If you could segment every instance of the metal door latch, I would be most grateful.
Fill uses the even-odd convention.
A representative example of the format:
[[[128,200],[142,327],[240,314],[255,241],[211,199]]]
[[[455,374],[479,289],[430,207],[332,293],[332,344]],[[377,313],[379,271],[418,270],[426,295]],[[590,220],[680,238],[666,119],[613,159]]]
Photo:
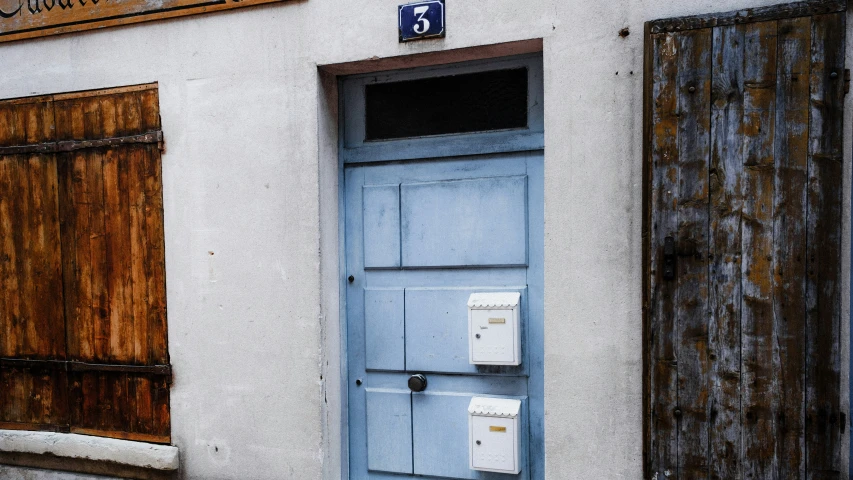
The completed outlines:
[[[675,242],[673,236],[667,236],[664,240],[663,265],[663,280],[671,280],[675,278],[675,271],[676,255]]]

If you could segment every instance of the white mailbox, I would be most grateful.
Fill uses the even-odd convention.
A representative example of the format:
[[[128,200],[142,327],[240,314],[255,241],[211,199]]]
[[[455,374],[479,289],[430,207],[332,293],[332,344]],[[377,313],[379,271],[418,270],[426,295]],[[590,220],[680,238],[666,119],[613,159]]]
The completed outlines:
[[[468,407],[469,419],[469,460],[470,468],[476,470],[512,474],[517,474],[521,471],[520,458],[520,439],[521,435],[519,418],[521,401],[516,399],[480,397],[473,397]]]
[[[469,296],[468,305],[469,345],[469,363],[479,365],[517,365],[521,364],[520,333],[520,292],[490,292],[488,293],[474,293]]]

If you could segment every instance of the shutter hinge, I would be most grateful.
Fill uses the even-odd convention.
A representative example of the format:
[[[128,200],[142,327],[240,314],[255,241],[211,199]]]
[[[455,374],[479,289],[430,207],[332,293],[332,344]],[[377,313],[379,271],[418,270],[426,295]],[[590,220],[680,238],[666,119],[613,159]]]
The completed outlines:
[[[850,89],[851,73],[850,69],[845,69],[844,72],[844,92],[845,96],[849,91]]]

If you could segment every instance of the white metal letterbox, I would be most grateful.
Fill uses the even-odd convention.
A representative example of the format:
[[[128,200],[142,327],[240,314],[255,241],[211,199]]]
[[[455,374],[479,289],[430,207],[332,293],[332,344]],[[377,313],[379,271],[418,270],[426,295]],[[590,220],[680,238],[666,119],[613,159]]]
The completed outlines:
[[[520,473],[520,414],[521,401],[516,399],[480,397],[473,397],[468,407],[469,419],[469,458],[470,468],[474,470],[512,474]]]
[[[488,293],[474,293],[469,296],[468,305],[469,347],[469,363],[479,365],[519,365],[521,361],[520,340],[520,292],[490,292]]]

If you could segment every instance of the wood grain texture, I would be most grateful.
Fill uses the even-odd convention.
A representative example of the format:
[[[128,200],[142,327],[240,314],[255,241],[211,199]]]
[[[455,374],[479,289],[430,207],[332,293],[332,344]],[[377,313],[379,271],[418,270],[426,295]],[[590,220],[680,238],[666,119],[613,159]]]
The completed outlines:
[[[743,145],[744,27],[733,25],[714,29],[714,74],[712,99],[712,143],[709,175],[711,184],[709,209],[711,245],[709,253],[711,259],[710,272],[711,289],[710,310],[711,349],[709,354],[713,363],[711,413],[712,428],[711,451],[712,458],[711,471],[715,478],[737,478],[742,474],[741,409],[740,399],[741,379],[740,324],[741,316],[741,215],[743,207],[743,193],[741,189],[743,169]]]
[[[58,178],[56,158],[50,155],[0,155],[0,357],[54,360],[65,358],[65,334],[58,202]],[[31,425],[44,429],[67,423],[67,405],[64,373],[42,368],[18,368],[0,365],[0,422],[16,425]],[[49,142],[54,139],[53,103],[50,98],[41,97],[30,102],[19,101],[0,104],[0,145]]]
[[[810,104],[808,181],[807,196],[806,323],[806,424],[807,478],[840,478],[842,448],[840,417],[840,357],[841,315],[840,294],[841,289],[842,161],[842,122],[845,14],[814,16],[812,23],[810,82]]]
[[[740,397],[742,430],[743,474],[745,478],[771,478],[778,472],[776,438],[779,398],[776,360],[778,356],[773,307],[773,211],[775,188],[775,142],[777,23],[772,21],[744,25],[743,109],[742,192],[743,206],[740,218],[741,244],[741,320],[740,324],[741,372],[741,386]]]
[[[758,22],[773,21],[836,12],[844,12],[847,7],[847,0],[807,0],[725,12],[656,20],[650,22],[651,33],[674,32],[695,29],[701,29]]]
[[[651,112],[649,148],[653,187],[651,191],[650,265],[651,306],[649,314],[650,330],[650,383],[653,394],[650,400],[649,465],[650,477],[678,471],[677,364],[675,341],[675,311],[676,283],[663,280],[663,250],[665,238],[677,236],[678,157],[677,78],[678,73],[677,50],[677,38],[672,35],[651,35],[652,67],[655,79],[647,106]]]
[[[647,360],[646,478],[840,478],[845,412],[840,411],[842,150],[845,14],[834,14],[730,23],[717,27],[658,34],[648,29],[645,113],[647,186],[645,260]],[[700,47],[712,53],[712,88],[707,99],[700,84],[689,84],[704,56],[695,50],[701,34],[712,34],[713,45]],[[672,222],[677,222],[678,255],[676,277],[668,281],[660,275],[663,239],[673,233]],[[661,413],[673,409],[681,414],[675,430]],[[710,119],[710,149],[703,143],[705,119]],[[673,95],[677,98],[676,120],[669,116]],[[679,458],[677,469],[666,462],[675,451]],[[702,245],[701,227],[706,222],[708,247]],[[709,153],[710,161],[704,172],[698,161]],[[667,313],[673,313],[676,322],[667,324]],[[707,255],[706,274],[700,266]],[[673,143],[678,153],[669,157]]]
[[[678,35],[678,75],[677,80],[678,114],[678,166],[680,170],[678,186],[677,215],[678,219],[676,243],[677,265],[676,273],[677,289],[675,301],[676,331],[676,353],[678,364],[678,407],[680,411],[678,446],[679,475],[685,478],[701,479],[708,478],[709,426],[709,377],[710,369],[708,351],[708,265],[709,197],[710,117],[712,32],[708,30],[696,30]]]
[[[777,29],[777,64],[775,148],[774,217],[773,253],[774,257],[773,306],[778,347],[777,372],[779,399],[779,418],[775,433],[780,476],[795,479],[805,478],[804,410],[805,332],[805,313],[806,206],[805,197],[807,181],[811,18],[803,18],[779,21]]]
[[[171,378],[167,351],[162,186],[158,143],[121,142],[103,143],[104,139],[154,134],[161,138],[157,89],[146,86],[126,89],[0,102],[0,146],[52,145],[77,142],[73,148],[0,157],[0,270],[0,373],[0,424],[26,428],[53,429],[156,442],[170,441],[169,390]],[[25,358],[61,361],[20,363]],[[136,370],[122,369],[122,365],[138,366]]]

